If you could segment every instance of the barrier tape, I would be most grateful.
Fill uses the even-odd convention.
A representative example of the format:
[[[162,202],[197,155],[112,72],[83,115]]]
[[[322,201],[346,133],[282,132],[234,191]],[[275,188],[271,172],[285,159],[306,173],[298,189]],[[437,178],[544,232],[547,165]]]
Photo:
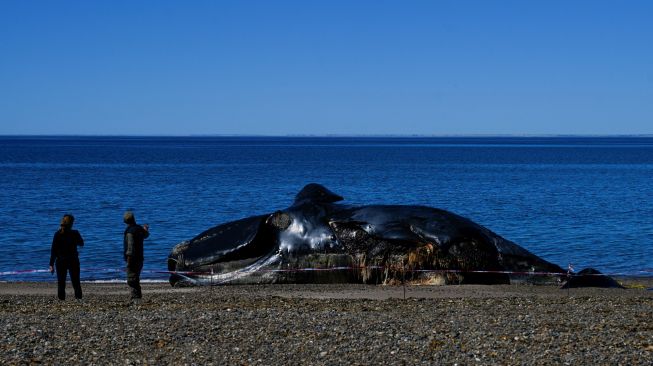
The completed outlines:
[[[259,269],[251,271],[250,273],[263,272],[320,272],[350,270],[391,270],[399,272],[438,273],[470,273],[493,274],[526,275],[531,276],[579,276],[572,271],[566,272],[547,272],[525,271],[485,270],[440,269],[413,269],[400,267],[382,266],[345,266],[343,267],[314,268],[276,269]],[[188,271],[143,270],[141,273],[148,273],[189,276],[218,275],[222,273]],[[627,273],[615,273],[587,274],[583,276],[642,276],[644,277],[653,276],[653,269],[645,269]],[[46,269],[28,269],[26,270],[17,270],[0,272],[0,276],[13,276],[26,274],[49,273],[50,271]],[[82,268],[80,272],[90,273],[113,272],[125,272],[125,268]]]

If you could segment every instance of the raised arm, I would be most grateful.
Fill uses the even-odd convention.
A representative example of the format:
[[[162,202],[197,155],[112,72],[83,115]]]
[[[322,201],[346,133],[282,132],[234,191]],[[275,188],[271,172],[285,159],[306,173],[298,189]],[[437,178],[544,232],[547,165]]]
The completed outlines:
[[[143,230],[143,239],[144,239],[148,238],[150,234],[149,231],[149,225],[147,224],[145,224],[142,226]]]

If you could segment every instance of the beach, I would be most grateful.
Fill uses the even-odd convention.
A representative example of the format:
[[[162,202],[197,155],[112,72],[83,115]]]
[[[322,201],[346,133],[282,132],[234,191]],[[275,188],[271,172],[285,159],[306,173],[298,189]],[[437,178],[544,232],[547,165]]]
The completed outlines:
[[[175,288],[163,283],[143,284],[144,298],[141,304],[130,305],[126,284],[83,284],[84,301],[76,302],[69,284],[66,301],[56,300],[56,283],[0,283],[0,357],[4,364],[184,364],[192,365],[369,364],[646,364],[653,358],[653,292],[645,289],[653,282],[649,279],[630,282],[627,290],[591,288],[562,290],[554,286],[513,285],[387,286],[341,284],[335,285],[257,285]]]

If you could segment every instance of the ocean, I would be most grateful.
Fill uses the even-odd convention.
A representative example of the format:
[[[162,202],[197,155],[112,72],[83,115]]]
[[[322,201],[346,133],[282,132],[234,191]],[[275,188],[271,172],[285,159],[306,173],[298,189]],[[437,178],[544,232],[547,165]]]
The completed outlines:
[[[119,281],[124,277],[122,252],[123,211],[133,210],[139,223],[149,223],[152,236],[145,242],[144,280],[166,281],[166,257],[174,245],[220,223],[289,207],[296,193],[307,183],[316,182],[345,197],[345,204],[413,204],[440,207],[471,219],[549,261],[566,268],[571,262],[576,270],[591,266],[605,273],[653,276],[653,137],[232,137],[0,137],[0,281],[54,281],[54,276],[47,272],[51,242],[62,214],[71,213],[76,217],[75,226],[87,243],[80,251],[83,281]]]

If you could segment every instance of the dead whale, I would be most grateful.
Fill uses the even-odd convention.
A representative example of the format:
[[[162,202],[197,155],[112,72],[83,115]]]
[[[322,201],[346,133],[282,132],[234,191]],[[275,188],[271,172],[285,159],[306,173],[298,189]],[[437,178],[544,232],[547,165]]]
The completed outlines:
[[[344,199],[321,185],[312,183],[301,189],[290,207],[272,213],[250,217],[219,225],[175,246],[168,257],[168,269],[173,272],[170,277],[171,285],[189,285],[239,283],[394,283],[400,281],[436,284],[461,283],[496,284],[524,281],[558,280],[557,274],[566,274],[563,269],[538,257],[522,247],[463,217],[447,211],[426,206],[384,205],[350,206],[340,203]]]

